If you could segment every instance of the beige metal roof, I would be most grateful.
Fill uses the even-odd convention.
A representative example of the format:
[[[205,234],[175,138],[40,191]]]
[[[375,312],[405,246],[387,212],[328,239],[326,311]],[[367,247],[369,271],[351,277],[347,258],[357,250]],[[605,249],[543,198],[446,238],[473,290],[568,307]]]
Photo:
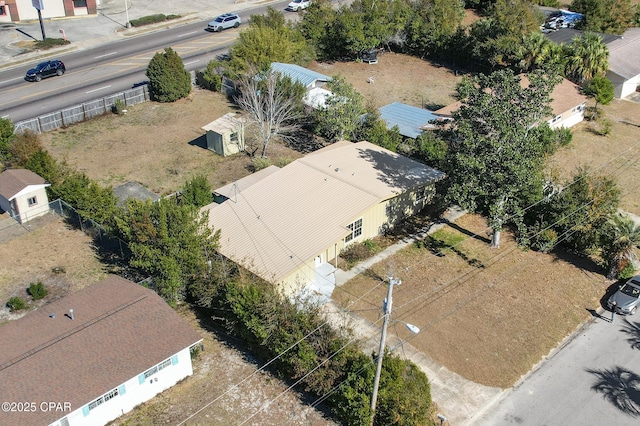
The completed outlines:
[[[220,250],[222,254],[242,264],[264,279],[275,283],[287,277],[323,250],[343,238],[350,232],[346,226],[370,208],[402,191],[440,179],[444,174],[420,163],[367,142],[341,142],[335,147],[328,147],[291,163],[241,191],[224,203],[207,205],[201,210],[209,212],[209,224],[215,229],[221,229]]]
[[[235,113],[228,113],[202,127],[203,130],[207,131],[211,131],[215,132],[219,134],[223,134],[236,128],[242,124],[243,118],[239,115]]]
[[[32,171],[25,169],[11,169],[5,171],[0,174],[0,195],[9,200],[11,200],[23,190],[30,186],[40,186],[44,187],[49,186],[42,177]]]
[[[271,166],[246,176],[222,187],[214,190],[213,193],[221,195],[228,198],[235,198],[235,197],[239,191],[243,191],[252,185],[280,169],[279,167],[272,165]]]

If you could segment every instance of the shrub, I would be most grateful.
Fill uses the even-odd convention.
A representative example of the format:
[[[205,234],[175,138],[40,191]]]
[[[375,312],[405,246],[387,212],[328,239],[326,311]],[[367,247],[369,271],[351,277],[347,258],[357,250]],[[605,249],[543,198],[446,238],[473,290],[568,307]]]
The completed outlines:
[[[264,169],[272,165],[271,160],[267,158],[263,157],[253,157],[251,161],[254,172]]]
[[[45,50],[63,45],[69,44],[71,43],[67,40],[56,38],[47,38],[44,40],[40,40],[35,42],[35,49],[38,50]]]
[[[607,136],[611,133],[612,127],[612,122],[610,119],[606,118],[602,118],[600,121],[600,126],[598,132],[599,135],[603,136]]]
[[[28,290],[28,293],[32,296],[33,300],[39,300],[43,298],[48,294],[48,291],[40,280],[39,282],[33,283],[32,282]]]
[[[628,262],[626,266],[618,273],[618,277],[617,278],[621,280],[626,280],[634,276],[636,271],[632,262]]]
[[[112,107],[112,112],[118,115],[123,115],[126,108],[126,105],[124,101],[120,99],[116,99]]]
[[[15,296],[17,297],[11,297],[8,301],[6,305],[10,310],[12,312],[14,312],[22,310],[26,308],[27,306],[26,302],[20,297]]]
[[[172,102],[185,97],[191,92],[191,77],[189,73],[185,68],[181,58],[172,48],[165,48],[164,52],[160,52],[156,53],[149,63],[146,71],[146,75],[149,79],[149,87],[154,99],[160,102]]]
[[[373,252],[371,249],[371,245],[366,242],[358,243],[353,243],[346,248],[340,253],[340,257],[347,262],[351,266],[356,263],[372,256]]]
[[[156,23],[174,19],[180,18],[180,15],[175,15],[173,14],[169,15],[159,14],[153,14],[155,15],[150,15],[142,17],[138,19],[131,20],[130,23],[133,27],[138,27],[142,26]]]

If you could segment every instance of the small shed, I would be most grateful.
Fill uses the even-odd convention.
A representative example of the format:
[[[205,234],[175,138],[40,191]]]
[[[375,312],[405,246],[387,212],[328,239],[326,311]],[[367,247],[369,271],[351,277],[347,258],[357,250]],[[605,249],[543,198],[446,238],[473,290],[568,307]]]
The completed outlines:
[[[223,116],[208,124],[201,128],[206,131],[206,148],[220,155],[225,156],[231,155],[245,150],[244,125],[244,119],[233,113],[228,113]]]
[[[4,171],[0,175],[0,209],[5,211],[20,223],[25,223],[30,220],[48,213],[49,209],[49,203],[46,191],[46,187],[50,186],[44,179],[32,171],[25,169],[12,169]]]

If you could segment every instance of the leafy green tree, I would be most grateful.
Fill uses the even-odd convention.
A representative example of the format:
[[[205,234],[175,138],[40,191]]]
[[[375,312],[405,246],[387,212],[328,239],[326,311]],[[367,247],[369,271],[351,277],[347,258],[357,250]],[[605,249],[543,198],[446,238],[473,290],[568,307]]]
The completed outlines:
[[[430,385],[426,375],[412,362],[385,353],[383,360],[383,366],[380,379],[380,387],[373,425],[413,425],[426,424],[431,406]]]
[[[584,30],[602,33],[620,35],[634,24],[634,6],[630,0],[572,0],[570,9],[585,15],[584,19],[578,24],[579,28]]]
[[[128,200],[126,206],[115,219],[114,234],[127,243],[131,252],[130,265],[151,276],[159,294],[171,303],[181,300],[185,295],[190,284],[209,273],[208,261],[217,248],[219,233],[214,234],[208,225],[208,218],[194,206],[177,204],[175,200],[163,198],[156,202],[142,202],[132,199]]]
[[[53,186],[58,185],[61,181],[64,167],[58,164],[54,158],[45,149],[40,149],[31,155],[24,166],[27,169],[32,171],[40,176]]]
[[[15,137],[14,133],[15,129],[11,120],[7,118],[0,118],[0,162],[5,163],[9,158],[9,147],[11,143]]]
[[[441,138],[437,132],[431,131],[424,131],[415,139],[415,156],[428,165],[437,169],[443,169],[445,166],[444,162],[446,158],[448,147],[446,141]]]
[[[586,80],[590,80],[599,75],[604,75],[608,68],[608,49],[599,35],[588,32],[581,37],[576,35],[567,49],[565,75],[574,82],[581,84]]]
[[[249,114],[250,120],[257,133],[261,146],[261,157],[266,157],[266,149],[275,138],[286,139],[293,138],[301,127],[302,111],[302,99],[304,92],[304,87],[298,83],[293,83],[289,77],[283,77],[278,73],[269,70],[258,74],[250,73],[244,76],[240,81],[239,86],[240,94],[236,100],[239,106]]]
[[[205,175],[197,175],[186,183],[182,191],[181,198],[180,197],[181,204],[185,204],[197,207],[202,207],[213,202],[212,188]]]
[[[219,92],[222,90],[222,86],[223,80],[225,73],[228,69],[228,63],[217,60],[213,60],[208,62],[207,66],[201,75],[202,81],[198,84],[200,84],[205,88],[212,91]]]
[[[8,162],[14,167],[25,167],[31,156],[35,153],[43,149],[38,134],[30,130],[26,130],[17,134],[10,141],[8,149]]]
[[[362,116],[366,113],[366,109],[364,105],[364,99],[358,91],[341,76],[334,76],[327,86],[332,93],[325,101],[325,105],[314,111],[315,132],[329,141],[348,140],[354,141],[361,132],[362,122]]]
[[[417,0],[419,1],[409,3],[411,13],[406,30],[406,41],[409,51],[416,55],[421,57],[430,56],[441,54],[449,39],[454,35],[461,24],[464,15],[464,11],[462,3],[456,1],[438,0]]]
[[[185,68],[182,60],[178,54],[172,48],[168,47],[162,52],[156,53],[149,63],[146,71],[146,75],[149,79],[149,86],[154,99],[160,102],[172,102],[185,97],[191,92],[191,78],[189,73]]]
[[[604,235],[605,243],[605,256],[608,266],[608,277],[613,279],[618,278],[619,274],[630,264],[633,265],[637,258],[635,254],[635,249],[640,243],[640,226],[631,218],[627,215],[621,213],[613,214],[606,224]]]
[[[266,15],[253,15],[249,23],[249,28],[241,32],[237,40],[230,50],[230,67],[239,74],[246,73],[256,69],[260,72],[266,72],[272,62],[281,62],[305,65],[316,57],[313,50],[307,42],[300,30],[287,23],[282,13],[269,7]]]
[[[317,0],[312,3],[304,13],[303,18],[298,27],[306,39],[314,46],[319,59],[325,60],[332,59],[339,57],[336,53],[334,44],[332,43],[330,31],[338,15],[338,11],[334,8],[329,0]]]
[[[481,75],[459,86],[459,95],[464,98],[463,105],[453,114],[454,120],[448,137],[447,166],[450,182],[448,196],[450,200],[471,211],[479,211],[487,215],[493,232],[492,247],[498,247],[500,242],[500,232],[506,223],[520,224],[522,215],[522,208],[533,197],[538,197],[542,188],[542,170],[544,158],[544,146],[531,130],[535,126],[544,122],[550,114],[550,94],[559,78],[536,71],[529,75],[530,85],[522,87],[519,77],[505,69],[487,76]]]
[[[62,183],[50,188],[54,196],[60,198],[75,208],[82,219],[91,219],[100,224],[108,228],[110,225],[116,210],[116,199],[110,187],[102,187],[87,177],[83,172],[71,171],[63,177]]]
[[[360,133],[357,137],[357,139],[367,141],[390,150],[396,153],[398,147],[403,141],[402,135],[400,135],[398,127],[394,126],[391,130],[387,128],[387,123],[383,120],[381,118],[378,110],[373,109],[366,114]]]
[[[564,58],[562,46],[552,42],[540,32],[534,32],[523,37],[522,42],[517,49],[516,54],[516,59],[518,60],[517,67],[521,72],[526,72],[538,69],[544,69],[552,73],[560,74],[563,68]]]
[[[584,94],[595,99],[596,103],[595,108],[597,109],[598,104],[608,105],[614,99],[614,86],[612,82],[603,75],[597,75],[590,80],[584,87]]]

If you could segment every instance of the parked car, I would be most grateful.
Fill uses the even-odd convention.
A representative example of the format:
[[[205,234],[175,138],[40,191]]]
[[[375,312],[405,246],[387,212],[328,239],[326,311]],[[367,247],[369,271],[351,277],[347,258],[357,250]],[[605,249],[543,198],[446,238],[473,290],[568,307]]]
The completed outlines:
[[[215,32],[219,32],[225,29],[232,28],[236,28],[242,23],[240,16],[235,13],[227,13],[217,17],[214,21],[211,21],[208,25],[207,30]]]
[[[66,70],[65,66],[63,62],[59,60],[52,60],[40,63],[35,67],[28,70],[25,76],[25,80],[30,81],[34,81],[38,82],[45,78],[50,77],[55,75],[60,76],[64,74]]]
[[[286,10],[297,12],[297,11],[305,9],[311,4],[311,0],[293,0],[287,5]]]
[[[614,301],[616,313],[625,315],[627,314],[632,315],[635,313],[640,302],[640,275],[638,275],[633,277],[619,287],[619,288],[608,300],[607,305],[610,310],[614,309]]]

